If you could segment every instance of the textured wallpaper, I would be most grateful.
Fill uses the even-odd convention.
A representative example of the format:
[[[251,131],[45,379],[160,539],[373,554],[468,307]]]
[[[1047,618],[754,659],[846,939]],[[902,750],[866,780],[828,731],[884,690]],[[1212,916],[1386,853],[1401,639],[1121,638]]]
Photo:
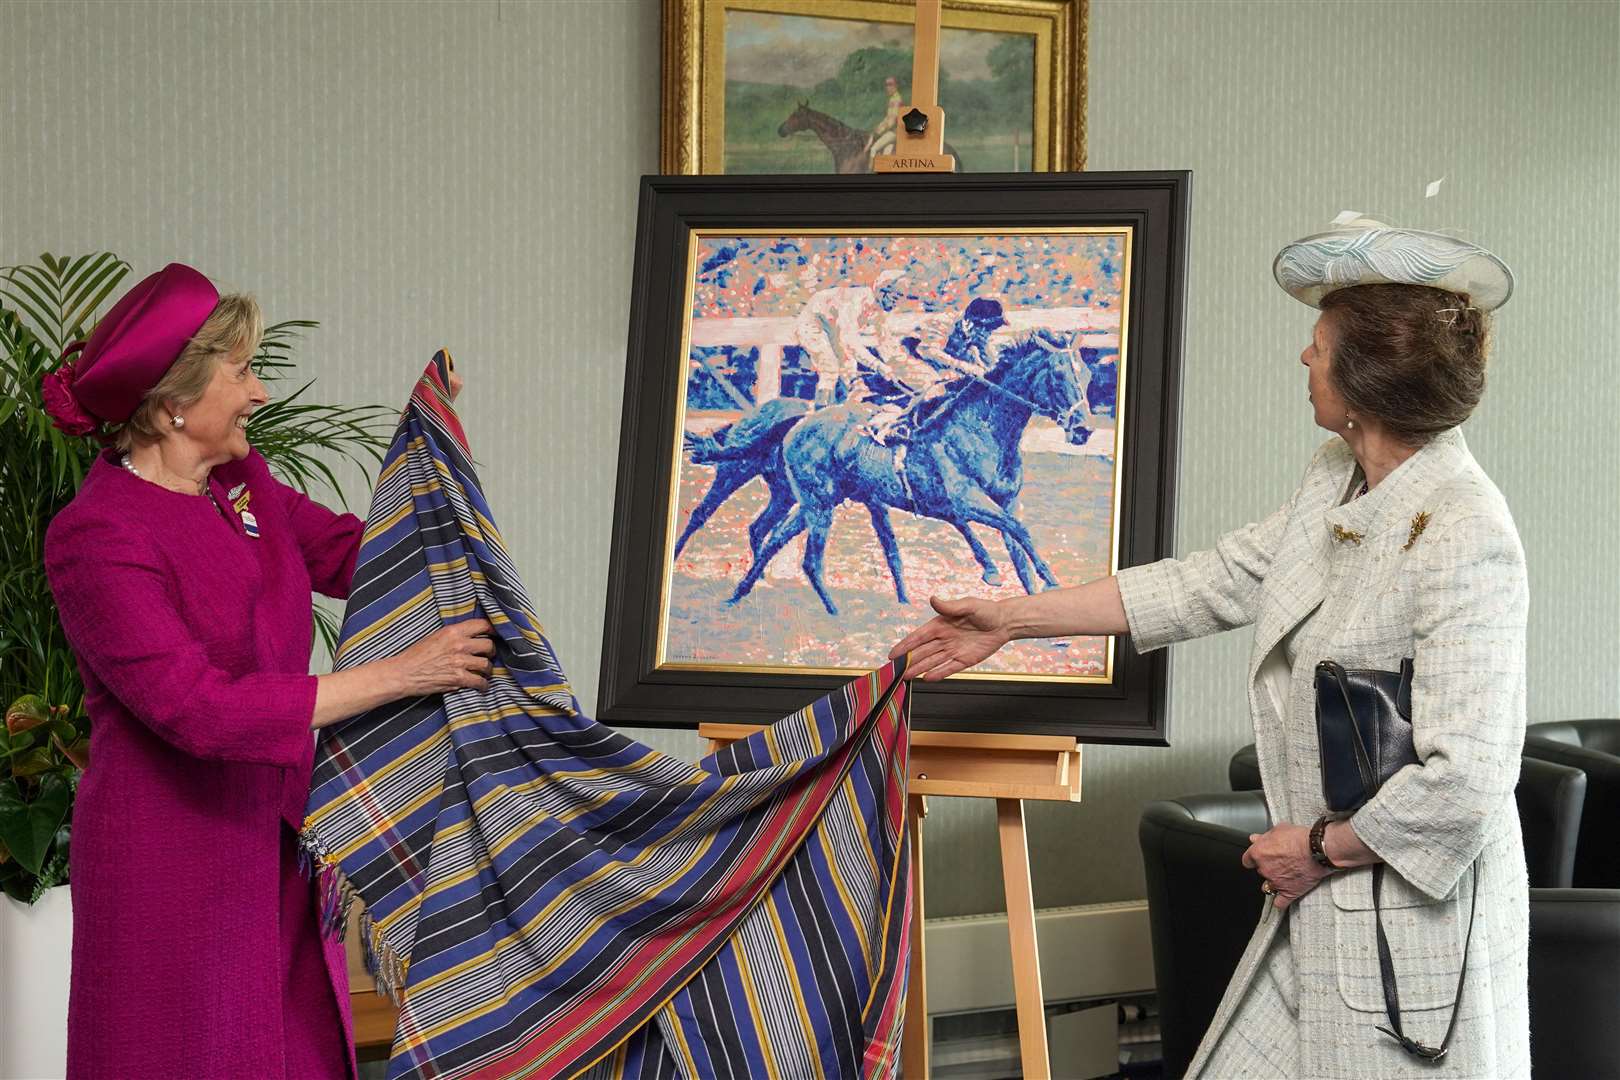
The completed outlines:
[[[107,247],[145,273],[177,258],[260,297],[270,318],[320,319],[298,355],[327,401],[399,403],[435,347],[449,346],[469,379],[463,409],[490,496],[541,615],[588,708],[594,704],[610,535],[637,178],[657,165],[658,17],[655,0],[471,0],[459,3],[8,3],[0,5],[0,263]],[[1312,318],[1269,281],[1274,251],[1346,208],[1473,237],[1496,249],[1519,273],[1519,292],[1500,320],[1489,394],[1467,437],[1515,508],[1532,573],[1531,718],[1620,713],[1620,586],[1613,538],[1620,534],[1620,276],[1615,259],[1620,232],[1620,3],[1308,3],[1092,0],[1089,158],[1095,169],[1190,168],[1195,172],[1178,550],[1191,551],[1285,499],[1315,444],[1298,357]],[[1037,903],[1045,906],[1141,896],[1136,824],[1144,800],[1225,786],[1225,758],[1249,739],[1241,676],[1246,634],[1181,646],[1174,658],[1172,749],[1089,749],[1083,804],[1030,809]],[[928,824],[930,914],[994,911],[1001,905],[993,809],[964,801],[934,800]],[[652,735],[661,748],[695,754],[693,735]]]

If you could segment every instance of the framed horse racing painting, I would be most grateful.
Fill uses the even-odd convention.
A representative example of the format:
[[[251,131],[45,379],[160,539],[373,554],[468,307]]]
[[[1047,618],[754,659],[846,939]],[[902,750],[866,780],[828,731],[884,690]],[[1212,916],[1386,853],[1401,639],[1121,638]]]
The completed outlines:
[[[668,174],[871,173],[873,157],[892,151],[896,124],[910,91],[915,0],[663,0],[661,170]],[[943,0],[939,100],[945,112],[947,149],[956,158],[958,172],[1081,170],[1085,163],[1086,77],[1088,0]]]
[[[607,721],[662,725],[773,720],[884,660],[891,645],[931,615],[930,595],[1012,596],[1080,583],[1165,554],[1171,534],[1189,176],[1183,172],[875,177],[646,177],[642,183],[599,710]],[[1071,734],[1094,741],[1165,742],[1164,655],[1138,656],[1123,639],[1018,641],[979,667],[923,689],[912,706],[919,727]]]

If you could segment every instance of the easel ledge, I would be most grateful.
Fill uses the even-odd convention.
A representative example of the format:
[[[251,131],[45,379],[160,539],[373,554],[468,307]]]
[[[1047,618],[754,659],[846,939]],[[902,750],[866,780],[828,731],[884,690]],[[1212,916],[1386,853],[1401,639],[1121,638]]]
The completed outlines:
[[[909,784],[910,794],[947,796],[1079,802],[1081,797],[1080,747],[1074,737],[998,734],[941,731],[912,731],[910,743]],[[697,733],[710,742],[710,751],[761,731],[758,725],[708,723],[700,725]]]

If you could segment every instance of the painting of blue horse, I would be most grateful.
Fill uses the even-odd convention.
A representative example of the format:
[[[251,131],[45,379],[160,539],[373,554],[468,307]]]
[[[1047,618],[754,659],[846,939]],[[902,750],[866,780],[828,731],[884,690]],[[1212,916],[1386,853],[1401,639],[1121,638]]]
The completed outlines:
[[[929,595],[1012,595],[1077,583],[1118,568],[1119,425],[1128,381],[1129,234],[1119,229],[1070,229],[979,235],[945,231],[870,235],[696,235],[691,248],[688,325],[678,361],[685,375],[663,597],[662,664],[708,669],[858,671],[924,616]],[[1113,660],[1106,638],[1015,643],[969,677],[1108,680]]]

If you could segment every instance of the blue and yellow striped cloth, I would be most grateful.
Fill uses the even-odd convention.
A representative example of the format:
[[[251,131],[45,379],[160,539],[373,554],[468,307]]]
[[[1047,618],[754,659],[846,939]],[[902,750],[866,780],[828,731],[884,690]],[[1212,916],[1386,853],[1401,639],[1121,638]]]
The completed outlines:
[[[897,1075],[908,950],[910,883],[905,827],[908,698],[897,664],[879,669],[695,765],[664,755],[584,716],[533,612],[472,469],[466,438],[448,400],[449,356],[440,352],[418,382],[379,475],[336,659],[338,670],[398,653],[445,624],[481,614],[495,626],[498,652],[491,687],[394,702],[324,732],[302,838],[322,877],[329,931],[340,929],[350,900],[363,904],[361,923],[380,983],[401,1005],[388,1077],[834,1078]]]

